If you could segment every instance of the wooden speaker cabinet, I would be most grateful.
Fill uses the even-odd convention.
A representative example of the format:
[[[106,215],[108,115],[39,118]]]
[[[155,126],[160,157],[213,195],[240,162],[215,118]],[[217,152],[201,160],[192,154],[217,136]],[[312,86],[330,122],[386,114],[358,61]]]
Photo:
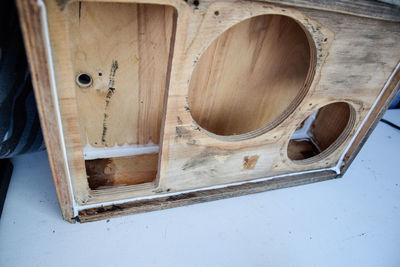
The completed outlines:
[[[186,0],[91,0],[83,1],[61,0],[18,0],[19,11],[44,133],[57,192],[64,219],[71,222],[96,220],[117,215],[161,209],[326,180],[342,176],[363,143],[397,92],[400,78],[400,11],[398,7],[370,0],[362,1],[292,0],[272,1]]]

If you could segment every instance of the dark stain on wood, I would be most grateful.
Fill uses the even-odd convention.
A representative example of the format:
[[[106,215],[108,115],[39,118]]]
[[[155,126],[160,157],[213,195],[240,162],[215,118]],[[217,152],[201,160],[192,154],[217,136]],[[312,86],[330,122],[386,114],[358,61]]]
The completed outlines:
[[[116,172],[116,167],[112,160],[113,159],[97,159],[93,160],[85,160],[85,164],[88,182],[91,189],[96,189],[102,186],[111,184],[114,179],[114,175]]]
[[[288,152],[288,157],[292,160],[300,160],[310,158],[315,156],[321,153],[320,149],[310,140],[309,139],[299,140],[294,139],[289,141]]]
[[[118,68],[118,62],[117,60],[113,60],[111,67],[109,78],[108,90],[106,95],[105,106],[104,114],[103,119],[103,129],[101,139],[102,144],[106,146],[107,146],[106,138],[107,130],[108,130],[107,125],[107,120],[109,116],[108,111],[108,110],[111,100],[112,97],[115,92],[115,78],[116,72]]]
[[[177,138],[181,138],[189,135],[189,131],[184,127],[180,126],[177,126],[176,129],[176,136]]]
[[[258,155],[254,155],[252,156],[245,156],[243,162],[243,169],[248,170],[254,169],[258,161],[259,157]]]
[[[178,125],[182,125],[183,123],[180,117],[178,115],[177,117],[177,121]]]
[[[185,194],[180,194],[172,196],[170,196],[165,200],[168,201],[175,201],[180,200],[193,198],[196,195],[193,193],[183,193]]]
[[[186,170],[193,169],[204,166],[205,165],[212,164],[216,162],[215,156],[226,156],[230,154],[228,151],[212,148],[208,148],[196,156],[186,161],[182,167],[182,170]]]
[[[82,3],[83,2],[79,1],[79,10],[78,12],[79,14],[78,13],[79,21],[80,22],[81,15]]]
[[[295,186],[332,179],[339,176],[333,171],[324,171],[322,172],[301,174],[299,175],[288,176],[281,178],[277,178],[265,181],[231,186],[221,189],[213,189],[181,194],[154,199],[140,200],[122,204],[83,210],[79,211],[79,218],[81,222],[86,222],[99,220],[111,217],[112,216],[119,216],[131,213],[138,213],[164,209],[205,202],[206,201],[212,201],[231,197],[244,195]]]
[[[61,11],[63,11],[67,5],[71,0],[56,0],[56,2]]]

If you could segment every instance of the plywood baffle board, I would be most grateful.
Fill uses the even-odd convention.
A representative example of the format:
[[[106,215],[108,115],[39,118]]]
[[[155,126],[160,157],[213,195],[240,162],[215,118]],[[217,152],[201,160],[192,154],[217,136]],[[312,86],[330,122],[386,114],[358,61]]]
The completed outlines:
[[[400,10],[398,6],[374,1],[307,1],[285,0],[280,1],[176,0],[89,0],[85,1],[61,0],[17,0],[21,22],[50,163],[64,219],[71,222],[97,220],[119,215],[161,209],[326,180],[342,176],[391,101],[399,90],[400,70]]]

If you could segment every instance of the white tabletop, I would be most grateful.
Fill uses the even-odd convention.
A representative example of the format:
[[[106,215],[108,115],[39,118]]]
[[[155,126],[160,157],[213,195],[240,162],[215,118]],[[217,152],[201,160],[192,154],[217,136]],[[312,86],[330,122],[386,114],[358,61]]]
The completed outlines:
[[[319,183],[166,210],[134,215],[85,224],[70,224],[62,220],[45,151],[14,158],[14,170],[0,223],[0,267],[29,266],[113,266],[308,266],[364,266],[400,266],[400,131],[380,122],[368,141],[343,178]],[[384,117],[400,125],[400,110],[388,112]]]

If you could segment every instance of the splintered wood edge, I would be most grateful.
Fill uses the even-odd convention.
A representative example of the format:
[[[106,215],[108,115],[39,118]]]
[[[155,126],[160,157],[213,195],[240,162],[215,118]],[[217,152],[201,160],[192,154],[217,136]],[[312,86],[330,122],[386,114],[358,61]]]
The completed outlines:
[[[81,222],[86,222],[95,221],[117,216],[160,210],[177,207],[206,202],[257,193],[278,189],[308,184],[333,179],[339,177],[334,171],[322,171],[318,172],[296,175],[292,175],[260,182],[251,182],[239,185],[231,186],[220,189],[216,189],[204,190],[151,199],[134,201],[122,204],[117,204],[96,208],[81,210],[75,220]]]
[[[35,96],[39,114],[43,134],[48,154],[49,161],[59,203],[63,217],[67,221],[75,223],[72,199],[72,193],[70,190],[69,183],[63,150],[57,117],[57,113],[51,87],[51,83],[49,75],[49,65],[47,55],[45,38],[43,30],[43,23],[41,14],[42,8],[34,1],[16,0],[24,41],[25,47],[29,60],[29,64]]]

